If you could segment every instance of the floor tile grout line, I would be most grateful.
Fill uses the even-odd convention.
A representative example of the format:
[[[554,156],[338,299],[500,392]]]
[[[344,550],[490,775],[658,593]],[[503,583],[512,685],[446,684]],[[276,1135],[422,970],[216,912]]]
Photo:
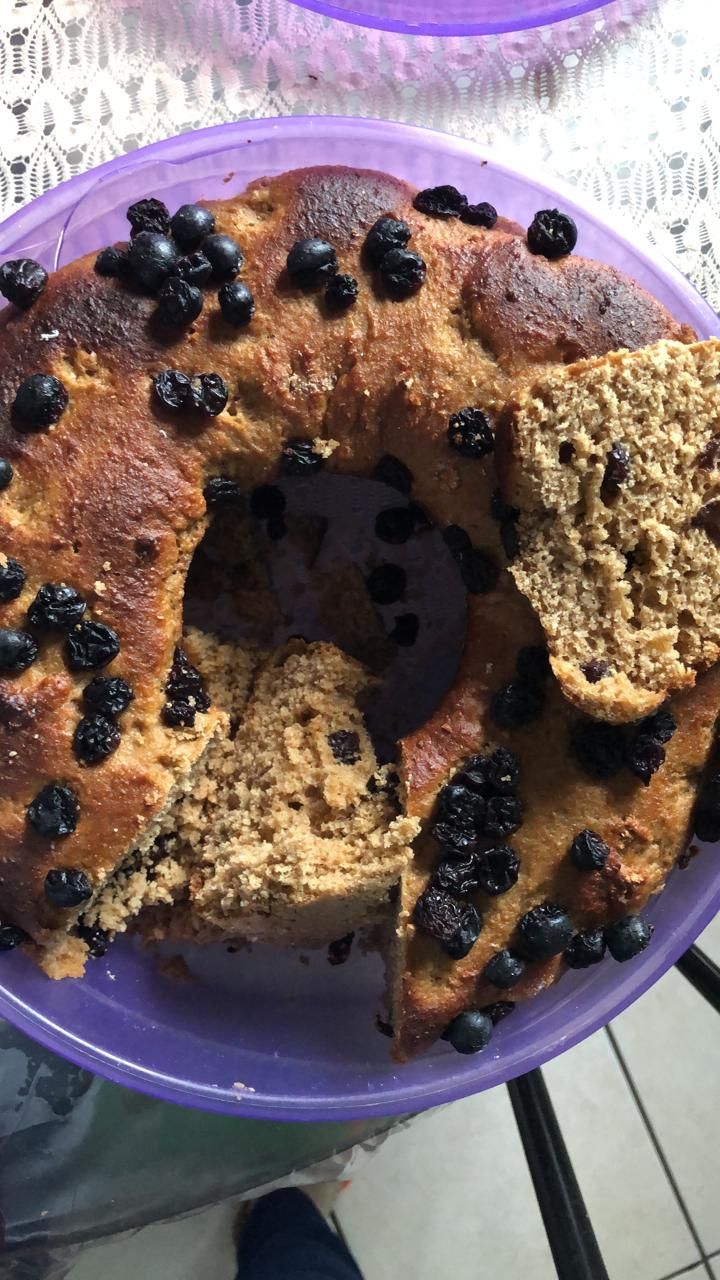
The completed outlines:
[[[709,1257],[702,1243],[697,1228],[691,1215],[674,1174],[654,1127],[634,1079],[610,1024],[605,1029],[618,1063],[666,1176],[693,1240],[700,1254],[700,1261],[704,1266],[709,1280],[714,1280],[709,1265]]]
[[[661,1277],[661,1280],[677,1280],[681,1277],[689,1274],[699,1266],[704,1265],[704,1260],[698,1257],[696,1260],[681,1268],[672,1272],[665,1276]]]

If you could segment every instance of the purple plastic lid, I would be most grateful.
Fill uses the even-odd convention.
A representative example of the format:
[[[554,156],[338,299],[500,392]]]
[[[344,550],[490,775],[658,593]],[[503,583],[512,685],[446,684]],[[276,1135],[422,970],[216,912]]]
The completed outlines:
[[[665,892],[647,910],[657,929],[650,948],[623,967],[609,959],[589,972],[572,974],[499,1025],[489,1049],[474,1058],[458,1056],[442,1043],[402,1068],[389,1059],[389,1043],[373,1025],[384,983],[380,958],[354,954],[344,967],[330,968],[323,953],[302,964],[297,954],[258,947],[229,956],[224,948],[188,949],[184,954],[196,981],[183,985],[160,975],[155,957],[120,939],[104,959],[90,962],[85,980],[49,981],[25,956],[15,952],[0,957],[0,1014],[48,1047],[117,1082],[172,1101],[235,1114],[285,1120],[333,1120],[418,1110],[499,1084],[542,1063],[596,1030],[640,995],[669,968],[709,922],[720,905],[720,866],[713,850],[705,849],[685,871],[674,873]],[[122,157],[62,185],[13,215],[0,228],[0,257],[29,253],[53,268],[125,234],[124,209],[134,199],[152,192],[174,205],[190,199],[230,196],[252,179],[299,166],[346,162],[392,172],[422,186],[452,182],[476,201],[490,199],[505,214],[527,225],[538,208],[559,205],[573,215],[579,226],[579,250],[627,271],[703,337],[720,333],[716,316],[676,269],[575,192],[500,161],[477,145],[432,131],[397,124],[330,117],[290,118],[229,124],[171,139]]]
[[[522,30],[576,17],[603,6],[608,0],[363,0],[358,8],[356,0],[335,0],[334,4],[321,0],[293,0],[297,4],[331,18],[400,33],[437,36],[486,35]]]

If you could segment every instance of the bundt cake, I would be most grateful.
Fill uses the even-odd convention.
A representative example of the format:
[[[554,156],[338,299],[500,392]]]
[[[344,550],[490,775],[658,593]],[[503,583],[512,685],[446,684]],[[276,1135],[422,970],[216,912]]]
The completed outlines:
[[[682,847],[720,704],[714,670],[640,725],[614,726],[578,715],[551,672],[539,621],[508,571],[522,545],[521,512],[497,489],[495,448],[504,406],[562,366],[667,339],[686,345],[695,336],[618,270],[575,256],[575,224],[556,210],[540,211],[527,231],[446,185],[420,192],[384,174],[326,167],[255,181],[242,196],[210,206],[186,205],[172,215],[153,197],[130,207],[130,241],[73,263],[48,278],[37,264],[20,259],[0,267],[0,287],[10,303],[0,326],[0,609],[0,945],[28,945],[52,975],[77,974],[105,928],[118,928],[137,907],[163,911],[195,937],[272,936],[274,913],[284,940],[298,940],[306,908],[312,937],[388,912],[388,889],[401,880],[390,968],[396,1055],[405,1057],[443,1032],[464,1053],[482,1048],[498,1015],[570,967],[638,954],[651,933],[636,911],[659,888]],[[403,600],[407,582],[390,549],[431,522],[443,531],[449,565],[469,594],[464,656],[457,677],[430,719],[400,742],[397,784],[377,762],[358,703],[368,673],[330,647],[298,645],[270,655],[183,633],[183,596],[190,561],[213,519],[231,522],[251,505],[276,533],[285,518],[273,482],[279,475],[313,475],[322,470],[383,480],[395,493],[377,532],[389,553],[368,572],[367,589],[375,605]],[[324,846],[337,876],[315,877]],[[406,612],[397,640],[411,643],[416,624]],[[312,913],[319,900],[333,903],[324,922]]]

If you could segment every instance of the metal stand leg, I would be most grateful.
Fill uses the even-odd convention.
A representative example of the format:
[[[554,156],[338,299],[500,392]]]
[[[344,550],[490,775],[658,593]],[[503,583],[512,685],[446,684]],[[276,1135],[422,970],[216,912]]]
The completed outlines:
[[[508,1088],[559,1280],[608,1280],[607,1273],[572,1165],[540,1069],[508,1083]]]
[[[676,966],[679,971],[706,999],[714,1007],[716,1011],[720,1012],[720,968],[694,945],[678,960]]]

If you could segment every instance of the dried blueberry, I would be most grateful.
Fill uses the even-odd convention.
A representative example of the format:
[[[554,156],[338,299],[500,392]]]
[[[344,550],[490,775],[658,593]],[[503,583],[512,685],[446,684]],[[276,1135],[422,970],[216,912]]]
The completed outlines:
[[[209,508],[242,508],[245,504],[245,498],[242,490],[235,480],[219,476],[208,480],[203,491],[205,500]]]
[[[468,758],[454,777],[453,782],[478,794],[485,796],[490,789],[488,779],[488,769],[489,763],[488,759],[480,755],[476,755]]]
[[[635,957],[643,951],[648,945],[654,932],[654,926],[635,915],[629,915],[608,925],[605,930],[605,937],[610,954],[616,961],[623,962]]]
[[[205,237],[214,232],[215,224],[215,218],[211,210],[196,204],[185,204],[180,206],[170,220],[169,226],[172,234],[176,241],[184,248],[193,248]]]
[[[513,848],[504,845],[488,849],[478,855],[476,867],[478,887],[491,896],[499,896],[509,891],[517,882],[521,860]],[[491,800],[488,805],[488,811],[495,802]],[[507,799],[500,802],[507,803]]]
[[[0,923],[0,952],[4,952],[12,950],[29,939],[23,930],[17,927],[7,924]]]
[[[250,499],[250,508],[253,515],[259,519],[276,519],[282,516],[286,508],[286,496],[276,485],[264,484],[253,489]]]
[[[564,958],[568,966],[572,969],[584,969],[601,962],[605,955],[606,945],[604,930],[597,928],[575,934],[564,951]]]
[[[515,522],[507,521],[502,523],[499,530],[501,543],[507,559],[511,562],[516,558],[519,550],[519,540],[517,528]]]
[[[487,776],[490,787],[499,795],[512,795],[517,787],[519,779],[519,763],[517,758],[511,750],[504,748],[498,748],[491,755],[487,763]]]
[[[645,786],[649,785],[652,777],[664,763],[666,754],[664,747],[653,738],[639,734],[632,737],[627,745],[626,760],[627,767]]]
[[[638,731],[644,737],[649,738],[661,745],[666,744],[673,736],[677,728],[677,724],[671,711],[666,707],[661,707],[658,711],[647,717],[638,725]]]
[[[338,730],[327,734],[327,740],[335,760],[340,764],[355,765],[360,759],[360,746],[358,732],[346,730]]]
[[[441,185],[425,189],[417,193],[413,202],[414,208],[420,212],[432,217],[445,218],[453,218],[461,216],[468,204],[467,197],[461,193],[453,185]]]
[[[467,955],[479,937],[482,925],[482,919],[475,907],[470,903],[456,899],[451,895],[431,886],[418,899],[413,914],[413,920],[418,929],[437,940],[452,958],[458,960]]]
[[[605,503],[611,502],[617,495],[623,483],[628,479],[630,472],[630,452],[626,445],[615,442],[607,455],[606,466],[601,486],[601,495]]]
[[[244,256],[238,244],[226,234],[214,233],[202,239],[201,248],[202,252],[211,263],[213,278],[219,281],[229,281],[235,277],[243,264]]]
[[[467,1055],[474,1054],[486,1048],[491,1039],[494,1025],[491,1016],[485,1011],[469,1011],[460,1014],[452,1020],[443,1034],[443,1038],[449,1042],[455,1051]]]
[[[703,842],[714,843],[720,839],[720,810],[717,808],[703,807],[701,796],[701,802],[694,815],[693,823],[695,835]]]
[[[272,541],[277,541],[286,536],[288,530],[286,522],[281,518],[272,518],[268,520],[266,528],[267,535]]]
[[[584,829],[575,836],[570,847],[570,855],[572,863],[580,870],[588,872],[602,870],[606,863],[610,853],[609,845],[595,832],[589,829]]]
[[[185,281],[189,284],[202,288],[211,278],[213,271],[210,261],[200,250],[196,250],[181,257],[176,261],[173,271],[173,276]]]
[[[79,923],[75,930],[76,935],[86,944],[90,958],[100,958],[106,954],[110,941],[110,935],[98,923],[89,926]]]
[[[20,258],[6,261],[0,267],[0,294],[17,307],[24,310],[30,307],[42,293],[48,281],[48,274],[38,262],[28,258]]]
[[[526,646],[519,650],[516,663],[518,675],[524,680],[531,682],[542,683],[551,676],[551,669],[548,651],[545,646]]]
[[[176,369],[165,369],[155,376],[153,382],[155,393],[162,405],[169,410],[176,411],[185,407],[189,399],[191,378],[185,373]]]
[[[157,314],[162,323],[177,327],[188,326],[199,316],[203,306],[203,294],[198,287],[176,276],[172,276],[164,281],[157,294]]]
[[[0,559],[0,603],[6,603],[18,598],[22,592],[26,579],[25,573],[19,562],[12,558],[5,558],[4,564]]]
[[[37,645],[32,636],[25,632],[6,628],[0,628],[0,675],[6,675],[20,672],[28,668],[36,659],[38,655]]]
[[[26,432],[39,431],[57,422],[64,412],[68,404],[68,393],[60,380],[53,375],[37,373],[29,376],[20,385],[16,393],[12,407],[16,428],[20,431]]]
[[[97,274],[107,277],[116,277],[120,275],[122,270],[122,264],[127,261],[127,255],[121,250],[113,246],[109,246],[100,251],[95,259],[94,269]]]
[[[576,225],[572,218],[556,209],[538,211],[527,233],[527,244],[531,252],[553,260],[561,258],[571,253],[576,246],[578,234]]]
[[[337,258],[335,249],[327,242],[315,236],[295,241],[287,256],[287,272],[292,282],[304,288],[315,288],[327,282],[337,271]]]
[[[47,583],[40,588],[28,609],[28,621],[34,628],[44,631],[68,631],[80,622],[86,610],[86,603],[76,590],[64,584]]]
[[[452,781],[440,790],[437,801],[436,814],[436,821],[470,832],[476,832],[481,829],[485,819],[485,801],[482,795],[466,786]]]
[[[466,458],[479,459],[492,452],[495,446],[495,437],[490,418],[482,409],[475,407],[465,407],[450,416],[448,425],[447,434],[450,445]]]
[[[569,944],[573,933],[570,920],[566,912],[560,907],[551,903],[543,903],[533,908],[523,915],[519,923],[519,933],[523,947],[530,957],[536,959],[546,959],[564,951]]]
[[[592,684],[597,683],[606,677],[610,671],[609,663],[605,660],[596,658],[580,665],[580,670],[588,682]]]
[[[485,833],[489,835],[503,837],[515,831],[522,825],[523,815],[521,801],[516,796],[493,796],[487,802],[484,829]]]
[[[472,594],[485,594],[494,589],[499,577],[499,568],[493,557],[478,548],[471,547],[469,552],[460,557],[459,562],[460,572],[463,583],[467,591]]]
[[[75,831],[79,814],[79,805],[77,797],[71,789],[61,783],[50,783],[42,789],[28,807],[27,814],[29,821],[39,835],[50,839],[63,838]]]
[[[490,506],[490,514],[493,519],[499,523],[512,523],[518,521],[520,514],[520,510],[504,501],[499,489],[495,489],[491,497]]]
[[[178,646],[175,650],[172,667],[167,680],[165,692],[167,700],[162,710],[162,716],[164,723],[171,727],[190,727],[194,725],[196,712],[205,712],[209,709],[210,701],[205,690],[202,677],[198,671],[190,662],[184,650]]]
[[[152,197],[139,200],[128,208],[126,216],[131,225],[131,236],[135,236],[141,232],[153,232],[167,235],[170,229],[170,218],[167,206],[161,201]]]
[[[411,492],[412,484],[412,473],[399,459],[392,455],[387,454],[382,456],[373,470],[373,479],[389,486],[406,495]]]
[[[478,842],[478,833],[474,826],[461,826],[445,821],[435,821],[431,828],[431,833],[440,845],[444,855],[449,858],[465,861],[477,852]]]
[[[401,566],[390,563],[381,563],[371,570],[366,579],[368,592],[374,603],[385,605],[397,602],[405,592],[407,584],[407,576],[405,571]]]
[[[194,374],[191,379],[186,403],[188,408],[193,409],[213,417],[221,413],[226,406],[228,398],[228,390],[224,379],[218,374],[214,372]]]
[[[414,531],[415,521],[409,507],[398,507],[386,508],[378,513],[375,522],[375,535],[382,541],[395,545],[403,544],[410,538]]]
[[[521,679],[517,679],[509,682],[494,694],[491,703],[491,714],[496,724],[500,727],[508,730],[520,728],[540,718],[544,703],[544,692],[537,683]]]
[[[67,634],[67,663],[71,670],[88,670],[108,665],[120,652],[120,643],[116,632],[105,624],[92,621],[84,621]]]
[[[350,956],[355,935],[354,931],[328,944],[327,958],[329,963],[333,966],[337,966],[343,964],[348,960]]]
[[[480,202],[476,204],[468,204],[460,213],[461,221],[469,225],[478,226],[491,230],[496,224],[498,217],[497,211],[493,205],[487,202]]]
[[[415,644],[419,631],[419,619],[417,614],[408,612],[396,616],[393,626],[389,633],[391,639],[401,647],[410,647]]]
[[[74,868],[57,868],[49,871],[45,879],[45,896],[50,904],[60,909],[72,909],[89,900],[92,896],[92,883],[84,871]]]
[[[95,764],[105,759],[115,751],[120,743],[120,732],[113,721],[100,714],[93,714],[80,720],[75,731],[73,742],[73,748],[76,756],[83,764]]]
[[[417,292],[423,286],[426,276],[426,264],[419,254],[401,248],[395,248],[386,253],[380,264],[380,274],[387,293],[396,300],[407,298]]]
[[[12,481],[14,473],[11,464],[4,458],[0,457],[0,491],[7,489]]]
[[[134,692],[130,684],[124,679],[120,677],[110,677],[96,676],[84,687],[82,695],[84,704],[88,711],[94,714],[107,717],[111,717],[119,715],[125,711],[134,697]]]
[[[225,321],[235,327],[243,327],[251,321],[255,313],[255,303],[253,295],[247,285],[240,281],[234,281],[222,285],[218,293],[218,299],[222,315]]]
[[[354,277],[348,274],[337,274],[331,278],[326,287],[325,294],[326,305],[333,311],[344,311],[354,305],[358,296],[358,282]]]
[[[364,244],[364,252],[369,263],[377,268],[386,254],[392,249],[405,248],[411,237],[411,229],[405,221],[389,216],[383,216],[375,222],[368,232]]]
[[[286,442],[282,449],[280,463],[283,474],[296,476],[312,474],[321,470],[324,464],[323,454],[317,453],[311,440],[301,439],[291,439]]]
[[[514,1002],[504,1001],[497,1001],[484,1007],[482,1011],[490,1017],[494,1026],[515,1011],[516,1005]]]
[[[625,739],[621,728],[610,724],[586,721],[578,723],[574,728],[571,735],[571,749],[580,767],[589,775],[596,778],[609,778],[620,772],[625,761]]]
[[[442,861],[435,870],[432,880],[433,886],[456,896],[463,896],[476,891],[480,885],[478,874],[478,851],[472,851],[461,857],[453,857]]]
[[[514,986],[523,975],[525,968],[525,963],[519,956],[515,955],[508,949],[502,949],[495,954],[486,965],[483,974],[484,978],[492,984],[502,990],[507,990]]]
[[[134,280],[150,293],[154,293],[174,269],[178,256],[175,247],[167,237],[156,232],[141,229],[131,242],[128,251],[128,265]]]
[[[453,556],[460,562],[472,551],[472,543],[470,538],[466,531],[459,526],[452,524],[444,528],[442,536],[445,543]]]

